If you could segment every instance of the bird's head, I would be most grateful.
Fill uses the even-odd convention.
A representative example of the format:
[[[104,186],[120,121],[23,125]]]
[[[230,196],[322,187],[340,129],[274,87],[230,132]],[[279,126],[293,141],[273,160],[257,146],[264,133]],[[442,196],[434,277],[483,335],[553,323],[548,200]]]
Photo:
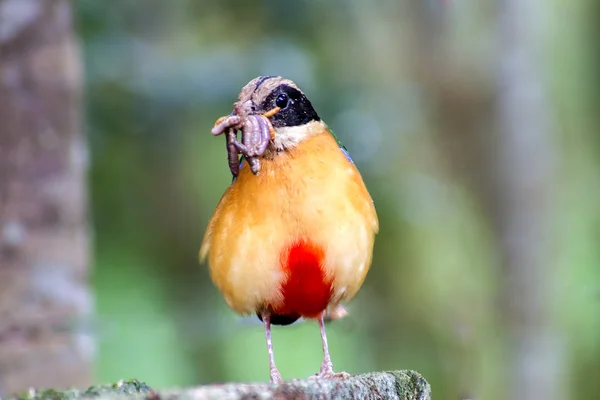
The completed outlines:
[[[234,113],[242,117],[246,115],[264,115],[268,118],[274,130],[273,141],[273,147],[277,152],[294,146],[311,136],[317,133],[317,125],[321,125],[319,117],[312,105],[305,95],[296,85],[293,81],[277,76],[260,76],[249,82],[241,91],[237,101],[234,105]]]

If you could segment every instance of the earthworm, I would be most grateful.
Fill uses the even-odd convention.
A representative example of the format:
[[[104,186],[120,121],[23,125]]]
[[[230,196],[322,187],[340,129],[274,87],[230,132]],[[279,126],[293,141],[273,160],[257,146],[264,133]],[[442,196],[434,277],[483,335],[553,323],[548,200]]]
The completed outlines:
[[[211,132],[215,136],[222,134],[226,132],[227,142],[226,140],[229,167],[231,172],[235,178],[239,172],[239,165],[238,154],[242,154],[248,161],[250,167],[253,174],[258,174],[260,170],[260,162],[259,157],[263,155],[267,149],[271,138],[271,124],[267,117],[255,114],[247,115],[243,118],[238,115],[234,114],[225,117],[219,118]],[[237,130],[241,130],[241,143],[237,138]]]

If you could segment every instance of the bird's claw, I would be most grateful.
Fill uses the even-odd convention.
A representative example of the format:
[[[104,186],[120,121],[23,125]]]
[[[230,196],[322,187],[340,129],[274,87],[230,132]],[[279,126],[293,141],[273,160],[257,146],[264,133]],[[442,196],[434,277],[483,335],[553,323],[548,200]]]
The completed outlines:
[[[349,373],[345,372],[340,372],[336,373],[332,371],[331,372],[327,371],[323,372],[320,372],[316,374],[311,376],[308,378],[309,380],[326,379],[347,379],[351,376]]]
[[[350,377],[349,373],[343,371],[338,373],[334,372],[332,364],[326,364],[321,366],[320,372],[316,374],[309,377],[309,380],[322,379],[346,379]]]

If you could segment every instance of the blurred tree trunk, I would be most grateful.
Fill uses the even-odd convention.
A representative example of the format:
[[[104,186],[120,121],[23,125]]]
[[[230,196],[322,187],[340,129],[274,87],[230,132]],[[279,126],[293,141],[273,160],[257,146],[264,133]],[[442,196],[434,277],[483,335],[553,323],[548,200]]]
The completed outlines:
[[[489,164],[489,158],[493,150],[491,137],[495,134],[491,128],[494,111],[494,99],[493,84],[489,78],[489,71],[483,71],[480,60],[465,62],[466,56],[457,52],[451,45],[456,38],[451,38],[452,20],[449,15],[455,2],[412,0],[414,16],[412,32],[413,38],[411,56],[414,74],[435,106],[433,113],[436,151],[450,171],[448,175],[460,182],[465,182],[488,215],[494,202],[492,168]],[[495,396],[503,386],[498,376],[493,383],[487,380],[483,372],[488,365],[481,362],[483,352],[489,358],[497,344],[494,338],[486,336],[476,313],[464,312],[460,323],[461,329],[449,330],[449,336],[453,341],[453,346],[444,355],[456,369],[451,378],[452,395],[457,398],[480,399],[486,395]]]
[[[508,397],[547,400],[564,398],[561,380],[562,361],[560,357],[561,346],[554,321],[553,294],[552,282],[556,273],[555,210],[554,198],[556,194],[554,171],[557,156],[552,137],[550,116],[544,87],[542,61],[543,38],[542,15],[543,3],[539,1],[499,0],[499,33],[500,62],[498,72],[497,113],[499,132],[496,157],[489,157],[498,174],[496,200],[493,212],[502,262],[501,311],[507,329],[508,367],[510,382]]]
[[[448,49],[450,3],[440,3],[434,8],[430,2],[416,2],[417,21],[415,27],[415,71],[436,103],[438,142],[440,152],[457,175],[468,183],[483,207],[494,234],[499,270],[498,326],[504,334],[504,359],[500,367],[504,377],[498,376],[493,388],[483,388],[476,373],[464,375],[459,385],[466,396],[478,398],[482,392],[501,394],[502,398],[551,399],[562,398],[560,339],[554,323],[552,278],[554,273],[554,210],[555,180],[553,174],[556,152],[552,141],[551,123],[544,92],[543,71],[540,59],[543,41],[540,11],[542,4],[517,0],[496,1],[498,28],[497,36],[498,54],[494,71],[484,70],[481,62],[465,63],[462,56]]]
[[[71,17],[71,2],[67,0],[0,0],[0,396],[32,386],[64,387],[73,385],[84,386],[90,383],[93,345],[89,337],[73,329],[72,323],[91,312],[92,301],[87,283],[89,258],[86,218],[86,196],[85,175],[87,151],[82,132],[81,111],[81,65]]]

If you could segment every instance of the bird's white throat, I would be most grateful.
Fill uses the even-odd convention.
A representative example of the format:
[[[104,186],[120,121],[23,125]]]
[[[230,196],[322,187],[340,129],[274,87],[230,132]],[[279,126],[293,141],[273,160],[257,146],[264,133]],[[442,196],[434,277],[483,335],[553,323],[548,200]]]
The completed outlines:
[[[308,123],[303,125],[297,126],[283,127],[275,128],[275,137],[273,141],[276,150],[280,151],[294,147],[303,141],[310,137],[321,133],[326,129],[326,125],[321,121],[311,121]]]

